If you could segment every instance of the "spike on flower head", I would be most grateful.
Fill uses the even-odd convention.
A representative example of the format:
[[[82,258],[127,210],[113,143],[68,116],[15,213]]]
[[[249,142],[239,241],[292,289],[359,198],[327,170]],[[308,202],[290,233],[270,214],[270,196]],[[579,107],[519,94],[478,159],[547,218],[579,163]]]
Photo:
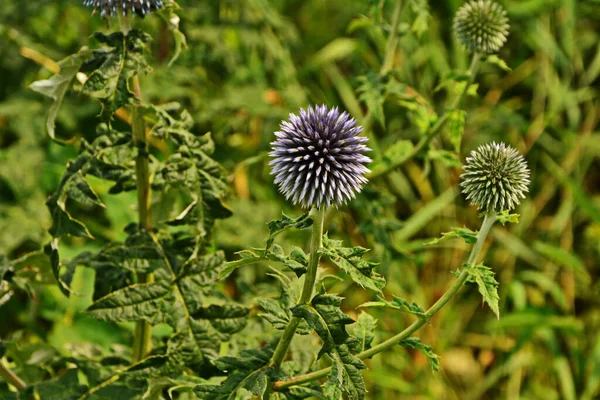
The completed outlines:
[[[496,53],[502,47],[506,41],[509,33],[509,26],[506,12],[500,4],[490,0],[473,0],[466,3],[458,9],[454,21],[454,31],[462,45],[467,49],[484,55]]]
[[[528,191],[530,172],[524,158],[513,148],[502,143],[493,143],[480,146],[476,151],[472,151],[463,168],[465,172],[461,176],[461,183],[462,191],[470,202],[484,212],[497,212],[514,209],[520,202]]]
[[[279,131],[275,133],[277,139],[271,143],[272,149],[269,155],[273,158],[270,162],[275,180],[281,193],[289,200],[306,208],[313,206],[318,207],[344,204],[349,200],[355,197],[367,180],[364,175],[370,171],[364,165],[371,162],[370,158],[363,154],[371,150],[365,144],[368,138],[358,136],[362,129],[348,113],[339,111],[337,107],[329,110],[327,106],[323,105],[300,110],[299,116],[291,113],[288,121],[282,121]]]
[[[101,17],[115,16],[119,15],[126,16],[130,13],[133,14],[137,14],[143,17],[148,14],[163,7],[163,1],[159,0],[84,0],[83,5],[90,6],[101,10]]]

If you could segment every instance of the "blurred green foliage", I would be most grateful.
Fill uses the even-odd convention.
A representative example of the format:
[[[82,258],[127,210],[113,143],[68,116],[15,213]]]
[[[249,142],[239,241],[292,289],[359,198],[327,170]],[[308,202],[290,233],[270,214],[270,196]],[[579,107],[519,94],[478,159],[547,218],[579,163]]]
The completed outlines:
[[[463,123],[459,114],[434,142],[428,158],[413,160],[366,189],[359,199],[328,217],[329,236],[374,249],[371,259],[382,262],[378,269],[388,283],[384,291],[429,306],[445,291],[467,248],[458,240],[427,246],[423,245],[454,226],[478,227],[477,212],[462,199],[456,188],[460,167],[440,149],[459,148],[461,160],[477,145],[494,140],[508,142],[524,153],[532,171],[531,193],[519,209],[520,223],[495,228],[485,257],[500,283],[500,320],[480,304],[475,290],[465,291],[418,333],[439,354],[440,372],[434,373],[421,353],[400,347],[367,361],[368,399],[594,399],[600,396],[600,105],[600,2],[592,0],[503,0],[511,22],[511,35],[496,64],[486,63],[477,78],[476,97],[469,97],[462,141],[457,143],[452,126]],[[181,27],[189,46],[169,68],[175,47],[166,23],[155,17],[134,22],[152,35],[153,74],[140,80],[145,100],[159,104],[178,100],[192,113],[195,133],[211,132],[216,144],[215,158],[228,169],[234,194],[228,201],[235,214],[217,224],[214,247],[225,250],[230,260],[239,249],[261,246],[268,232],[265,222],[278,217],[282,209],[291,215],[298,215],[273,187],[265,155],[280,120],[308,103],[339,105],[360,121],[369,119],[380,149],[398,148],[401,139],[415,142],[456,91],[451,80],[468,68],[468,57],[451,34],[452,16],[462,1],[433,2],[404,0],[399,28],[399,49],[391,63],[391,79],[377,75],[384,64],[394,0],[184,0],[181,4]],[[49,240],[50,217],[43,202],[57,187],[67,161],[76,155],[77,139],[94,137],[100,106],[85,95],[70,91],[57,117],[56,135],[70,142],[63,146],[51,142],[44,129],[48,103],[27,87],[35,80],[48,78],[56,68],[56,62],[79,50],[96,30],[109,31],[107,24],[75,0],[4,1],[0,9],[0,222],[0,253],[12,259],[38,249]],[[73,296],[66,298],[48,276],[48,268],[40,261],[19,290],[0,288],[0,339],[19,343],[5,349],[23,380],[35,382],[53,377],[52,359],[75,352],[93,353],[95,344],[122,355],[121,346],[130,344],[132,325],[104,323],[79,312],[91,305],[94,271],[79,266],[72,283]],[[93,187],[107,207],[75,207],[73,214],[87,224],[95,239],[65,238],[60,257],[71,258],[82,249],[97,250],[110,240],[124,240],[123,228],[135,219],[135,193],[108,196],[108,183],[97,180]],[[263,266],[237,270],[223,287],[239,301],[254,306],[257,298],[273,296],[277,287]],[[378,319],[381,340],[406,327],[412,316],[373,307],[367,311]],[[345,312],[358,318],[356,306],[372,299],[348,280],[337,283],[330,289],[344,297]],[[307,240],[303,233],[293,233],[282,244]],[[151,150],[159,156],[169,151],[159,147]],[[158,326],[153,334],[165,335]]]

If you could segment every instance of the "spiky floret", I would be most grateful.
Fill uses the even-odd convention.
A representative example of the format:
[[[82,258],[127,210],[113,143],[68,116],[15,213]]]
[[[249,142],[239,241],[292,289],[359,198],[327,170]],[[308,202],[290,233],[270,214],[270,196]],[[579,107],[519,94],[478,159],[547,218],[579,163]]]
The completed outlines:
[[[365,144],[368,138],[358,136],[362,129],[348,113],[339,111],[337,107],[329,110],[327,106],[323,105],[300,110],[299,116],[291,113],[288,121],[282,121],[279,132],[275,132],[277,139],[271,143],[272,149],[269,155],[273,158],[270,162],[275,180],[281,193],[289,200],[306,208],[313,206],[318,207],[343,204],[355,197],[367,180],[364,175],[370,171],[364,166],[372,160],[363,154],[371,150]]]
[[[477,52],[485,55],[495,53],[503,46],[507,39],[509,32],[509,26],[506,12],[500,4],[490,0],[474,0],[466,3],[458,9],[454,19],[454,31],[462,45],[469,50]]]
[[[524,158],[513,148],[502,143],[493,143],[480,146],[476,151],[472,151],[463,168],[465,172],[461,176],[461,183],[462,191],[470,202],[484,212],[496,211],[496,212],[514,209],[525,198],[525,194],[528,190],[530,172]]]
[[[165,4],[160,0],[84,0],[84,5],[100,9],[102,17],[115,16],[120,14],[124,16],[135,13],[143,17],[143,16],[161,8]]]

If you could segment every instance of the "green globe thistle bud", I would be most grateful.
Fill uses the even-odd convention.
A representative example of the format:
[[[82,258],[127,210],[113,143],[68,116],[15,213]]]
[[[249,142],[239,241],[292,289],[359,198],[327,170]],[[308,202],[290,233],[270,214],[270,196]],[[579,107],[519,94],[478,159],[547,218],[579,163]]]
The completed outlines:
[[[528,191],[530,172],[524,158],[513,148],[502,143],[493,143],[480,146],[477,150],[471,152],[471,156],[466,158],[466,163],[463,167],[465,172],[461,176],[461,188],[467,199],[481,211],[486,212],[497,212],[514,209],[525,196]]]
[[[462,45],[467,49],[484,55],[496,53],[506,42],[509,31],[508,19],[506,16],[506,12],[501,5],[490,0],[474,0],[466,3],[458,9],[454,21],[454,31]]]

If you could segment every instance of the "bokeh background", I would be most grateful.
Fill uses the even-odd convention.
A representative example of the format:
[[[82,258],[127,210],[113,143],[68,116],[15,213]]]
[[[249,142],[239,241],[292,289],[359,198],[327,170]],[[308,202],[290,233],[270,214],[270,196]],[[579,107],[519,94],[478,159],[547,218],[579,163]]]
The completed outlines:
[[[520,224],[495,228],[484,250],[486,263],[495,270],[500,283],[501,319],[497,320],[473,287],[466,288],[417,335],[440,355],[441,371],[434,373],[423,355],[400,347],[367,362],[368,399],[600,399],[600,98],[600,3],[596,0],[502,0],[512,24],[509,40],[499,55],[512,70],[486,64],[476,79],[478,97],[469,97],[464,107],[468,112],[460,159],[477,146],[493,140],[507,142],[524,154],[532,170],[531,196],[519,207]],[[384,59],[394,0],[182,0],[181,27],[190,46],[172,66],[168,65],[174,50],[173,38],[162,19],[150,17],[135,23],[153,36],[151,62],[155,71],[140,80],[145,100],[160,103],[180,101],[189,109],[196,123],[194,132],[211,132],[216,142],[216,157],[230,172],[232,217],[217,225],[215,245],[235,260],[234,252],[262,244],[267,222],[284,212],[296,216],[301,212],[287,204],[272,185],[265,154],[281,119],[309,103],[340,105],[360,121],[374,113],[373,132],[383,149],[401,139],[418,140],[422,118],[397,97],[384,99],[385,84],[375,79]],[[86,45],[93,31],[112,29],[77,0],[1,0],[0,15],[0,253],[14,259],[47,243],[50,218],[43,201],[55,190],[67,161],[76,154],[78,137],[93,137],[100,105],[82,95],[70,92],[58,116],[57,134],[71,142],[61,147],[45,135],[45,115],[50,102],[28,89],[30,83],[56,72],[56,62]],[[422,244],[455,226],[479,229],[478,213],[463,200],[456,187],[461,168],[443,159],[428,161],[415,159],[387,178],[373,182],[355,202],[330,213],[326,221],[330,235],[373,249],[371,257],[389,282],[385,291],[429,307],[448,287],[468,248],[459,240],[431,247]],[[24,379],[33,382],[49,375],[40,365],[55,353],[66,355],[76,343],[110,346],[130,343],[131,326],[102,323],[79,312],[90,304],[94,271],[81,267],[72,284],[77,295],[65,298],[54,283],[23,283],[23,290],[0,292],[0,338],[19,341],[21,352],[20,369]],[[467,70],[469,58],[452,36],[452,16],[462,1],[403,0],[399,48],[393,62],[393,73],[407,93],[419,92],[433,109],[441,111],[449,98],[443,84],[452,72]],[[89,226],[96,240],[63,240],[63,259],[124,237],[123,226],[136,220],[134,192],[109,197],[107,184],[95,179],[94,186],[108,208],[78,208],[72,212]],[[239,270],[224,289],[248,304],[270,288],[265,266]],[[375,309],[368,311],[379,319],[379,341],[411,323],[412,316]],[[331,288],[345,297],[344,308],[353,317],[361,311],[355,308],[373,296],[346,281]],[[286,242],[307,243],[306,233],[286,236]],[[448,148],[447,131],[433,145]]]

